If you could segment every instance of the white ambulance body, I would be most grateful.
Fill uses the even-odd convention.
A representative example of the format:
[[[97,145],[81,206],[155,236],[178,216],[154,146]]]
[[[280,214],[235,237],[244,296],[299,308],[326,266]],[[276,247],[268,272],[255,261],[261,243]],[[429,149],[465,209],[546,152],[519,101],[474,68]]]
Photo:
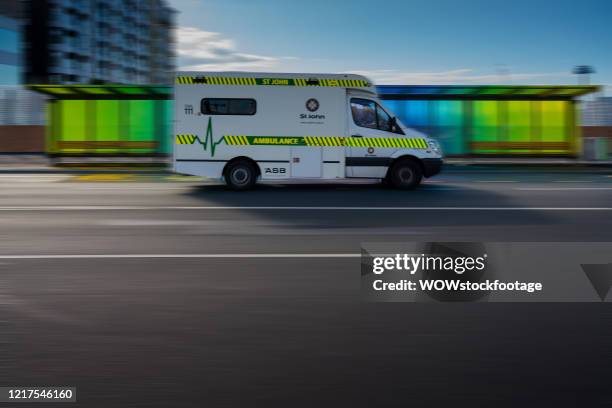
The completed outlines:
[[[378,99],[372,83],[362,76],[333,74],[298,74],[223,72],[178,72],[175,81],[175,99],[174,172],[223,180],[234,189],[248,189],[258,181],[275,180],[307,180],[312,182],[356,178],[382,179],[399,188],[412,188],[418,185],[423,177],[429,177],[439,172],[442,162],[442,153],[436,141],[416,131],[403,126]]]

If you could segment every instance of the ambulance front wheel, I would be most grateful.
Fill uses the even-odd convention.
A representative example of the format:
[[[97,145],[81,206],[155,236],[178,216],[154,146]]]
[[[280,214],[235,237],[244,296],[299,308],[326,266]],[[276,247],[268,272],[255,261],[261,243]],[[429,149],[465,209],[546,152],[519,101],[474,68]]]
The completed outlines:
[[[398,162],[393,165],[388,176],[389,181],[392,186],[399,189],[404,189],[406,190],[413,189],[419,185],[423,177],[423,173],[420,164],[414,160],[406,159]]]
[[[229,165],[225,172],[225,180],[228,186],[235,190],[246,190],[251,188],[255,185],[257,178],[257,171],[253,164],[245,160],[239,160]]]

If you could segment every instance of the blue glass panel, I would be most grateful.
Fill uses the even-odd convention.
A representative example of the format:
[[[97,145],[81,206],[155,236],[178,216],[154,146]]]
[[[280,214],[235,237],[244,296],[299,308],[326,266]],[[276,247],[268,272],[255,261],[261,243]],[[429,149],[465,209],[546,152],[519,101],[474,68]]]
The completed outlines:
[[[0,28],[0,50],[13,53],[18,53],[19,49],[19,39],[18,34],[16,31]]]

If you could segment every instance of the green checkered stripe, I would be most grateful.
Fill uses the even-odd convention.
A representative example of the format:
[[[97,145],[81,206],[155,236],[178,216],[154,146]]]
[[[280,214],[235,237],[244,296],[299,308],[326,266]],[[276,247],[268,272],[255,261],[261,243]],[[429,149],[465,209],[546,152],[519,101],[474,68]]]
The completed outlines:
[[[340,146],[363,147],[396,148],[427,149],[427,144],[424,138],[363,138],[328,136],[258,136],[236,135],[225,135],[224,140],[227,145],[243,145],[292,146]]]

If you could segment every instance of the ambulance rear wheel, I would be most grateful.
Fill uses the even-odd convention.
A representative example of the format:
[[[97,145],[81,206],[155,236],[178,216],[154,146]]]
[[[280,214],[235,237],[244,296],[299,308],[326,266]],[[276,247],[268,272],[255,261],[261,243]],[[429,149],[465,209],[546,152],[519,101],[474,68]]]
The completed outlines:
[[[225,179],[228,186],[235,190],[246,190],[251,188],[255,185],[257,177],[257,172],[252,163],[244,160],[239,160],[229,165],[225,172]]]
[[[402,160],[393,165],[390,171],[389,180],[392,186],[396,188],[408,190],[413,189],[419,185],[422,179],[422,170],[420,164],[413,160]]]

